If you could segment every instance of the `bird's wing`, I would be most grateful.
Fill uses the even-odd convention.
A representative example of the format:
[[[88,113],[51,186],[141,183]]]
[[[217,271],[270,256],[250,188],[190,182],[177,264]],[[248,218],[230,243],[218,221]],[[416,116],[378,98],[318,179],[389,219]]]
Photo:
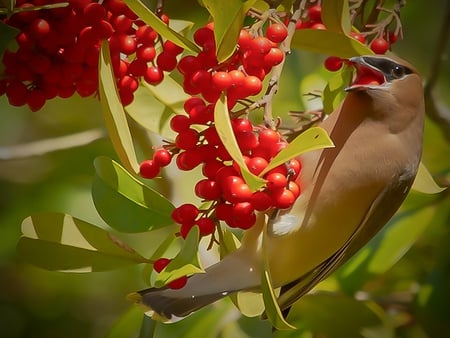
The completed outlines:
[[[346,261],[375,235],[393,215],[400,206],[407,194],[414,180],[415,172],[408,172],[392,180],[390,184],[386,186],[374,201],[366,213],[366,215],[361,223],[340,249],[331,256],[316,267],[298,279],[282,287],[278,302],[281,309],[287,309],[296,301],[311,290],[317,284],[328,276]]]

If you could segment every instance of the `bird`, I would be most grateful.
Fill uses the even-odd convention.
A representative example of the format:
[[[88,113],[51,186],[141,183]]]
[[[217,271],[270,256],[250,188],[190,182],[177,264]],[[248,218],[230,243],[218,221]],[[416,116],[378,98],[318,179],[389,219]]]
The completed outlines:
[[[408,62],[395,56],[377,55],[364,55],[350,58],[345,61],[355,69],[352,81],[345,89],[347,93],[340,106],[319,125],[327,131],[335,147],[310,151],[298,156],[303,167],[298,178],[302,193],[290,209],[275,211],[269,215],[260,213],[254,226],[244,233],[240,247],[201,273],[190,276],[182,289],[158,288],[149,288],[130,294],[129,298],[144,306],[146,314],[163,321],[172,321],[181,319],[201,308],[231,294],[241,291],[260,291],[264,251],[274,288],[282,288],[277,300],[280,309],[288,309],[300,298],[344,263],[372,238],[389,220],[399,208],[411,188],[421,159],[425,109],[424,104],[422,80],[416,69]]]

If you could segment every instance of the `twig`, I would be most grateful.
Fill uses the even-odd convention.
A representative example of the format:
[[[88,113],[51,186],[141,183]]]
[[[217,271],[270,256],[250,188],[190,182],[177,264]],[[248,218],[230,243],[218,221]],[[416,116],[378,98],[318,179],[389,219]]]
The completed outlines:
[[[91,143],[106,136],[104,130],[98,129],[89,130],[69,135],[58,137],[40,140],[28,143],[0,147],[0,160],[12,160],[25,158],[29,157],[38,156],[55,151],[68,149],[83,146]]]

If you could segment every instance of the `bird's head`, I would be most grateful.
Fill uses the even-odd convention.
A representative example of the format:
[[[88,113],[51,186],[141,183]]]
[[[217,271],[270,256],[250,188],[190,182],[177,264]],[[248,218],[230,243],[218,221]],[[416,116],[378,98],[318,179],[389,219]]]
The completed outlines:
[[[350,86],[346,88],[346,91],[371,90],[392,90],[396,83],[402,86],[408,86],[409,82],[416,82],[420,78],[413,66],[404,60],[393,56],[373,55],[363,56],[353,57],[348,60],[350,63],[356,70]]]
[[[400,125],[405,126],[410,121],[423,114],[423,91],[422,80],[420,76],[413,66],[404,60],[394,56],[374,55],[352,57],[348,61],[355,69],[354,75],[351,84],[345,89],[350,95],[355,95],[366,102],[366,99],[370,97],[370,102],[372,114],[382,119],[389,119],[392,123],[392,127],[396,125],[394,129],[400,128]]]

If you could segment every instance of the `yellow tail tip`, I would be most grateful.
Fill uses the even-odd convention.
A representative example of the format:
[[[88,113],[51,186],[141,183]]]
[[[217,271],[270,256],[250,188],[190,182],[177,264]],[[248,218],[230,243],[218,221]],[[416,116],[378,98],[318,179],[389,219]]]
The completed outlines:
[[[142,302],[142,297],[139,293],[135,292],[131,292],[133,293],[129,293],[126,297],[129,301],[132,301],[136,303],[141,304]]]

